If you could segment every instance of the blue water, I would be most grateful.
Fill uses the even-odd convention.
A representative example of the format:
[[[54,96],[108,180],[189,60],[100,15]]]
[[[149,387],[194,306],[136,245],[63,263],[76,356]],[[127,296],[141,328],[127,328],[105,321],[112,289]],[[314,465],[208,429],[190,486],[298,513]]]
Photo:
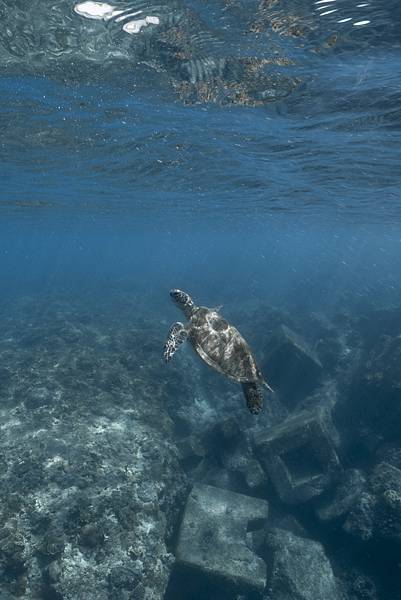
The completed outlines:
[[[357,4],[348,0],[259,2],[249,1],[117,2],[112,6],[160,15],[160,24],[147,26],[134,36],[123,32],[121,23],[90,20],[76,14],[72,0],[0,1],[0,242],[1,310],[4,322],[17,324],[21,335],[33,324],[45,331],[54,315],[91,314],[93,319],[120,318],[129,331],[133,323],[153,323],[161,348],[170,323],[179,318],[167,295],[172,286],[189,291],[200,304],[219,306],[257,341],[260,331],[252,329],[254,311],[271,305],[293,316],[323,314],[328,319],[339,313],[358,316],[399,306],[401,262],[401,10],[397,1],[374,0]],[[384,599],[395,600],[394,587],[380,587],[381,576],[365,558],[365,572],[376,577]],[[165,380],[165,373],[152,374],[147,385]],[[140,360],[154,365],[156,353],[144,354]],[[296,23],[301,32],[295,35],[290,23]],[[274,18],[282,24],[273,32]],[[13,361],[20,349],[16,342]]]

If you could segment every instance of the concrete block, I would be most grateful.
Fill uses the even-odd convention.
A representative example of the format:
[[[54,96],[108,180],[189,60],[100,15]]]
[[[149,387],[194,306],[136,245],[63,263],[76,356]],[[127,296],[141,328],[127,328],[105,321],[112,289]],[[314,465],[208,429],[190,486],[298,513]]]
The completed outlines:
[[[267,553],[272,557],[271,576],[268,586],[268,593],[266,597],[270,600],[344,600],[329,561],[321,544],[313,540],[298,537],[288,531],[273,528],[266,538]]]
[[[333,439],[334,435],[330,417],[327,412],[318,409],[311,411],[304,411],[290,417],[283,423],[269,430],[260,432],[255,437],[256,452],[261,462],[282,501],[288,504],[296,504],[307,501],[320,494],[331,486],[337,479],[342,470],[336,451]]]
[[[177,565],[192,568],[205,574],[230,583],[240,588],[255,590],[263,590],[266,584],[266,564],[250,548],[248,530],[263,527],[268,517],[268,505],[266,501],[207,485],[196,484],[189,496],[180,530],[176,552]]]

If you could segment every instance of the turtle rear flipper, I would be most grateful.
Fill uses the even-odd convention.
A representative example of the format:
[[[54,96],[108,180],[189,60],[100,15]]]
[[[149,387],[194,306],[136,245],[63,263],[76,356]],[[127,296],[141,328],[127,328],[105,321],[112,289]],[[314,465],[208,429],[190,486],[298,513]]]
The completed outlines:
[[[187,331],[183,323],[179,322],[175,322],[171,327],[164,347],[164,351],[163,355],[166,362],[170,360],[177,349],[187,338]]]
[[[255,383],[243,383],[242,386],[243,392],[246,400],[247,406],[251,414],[258,414],[261,412],[263,405],[263,395],[261,390],[259,386]]]

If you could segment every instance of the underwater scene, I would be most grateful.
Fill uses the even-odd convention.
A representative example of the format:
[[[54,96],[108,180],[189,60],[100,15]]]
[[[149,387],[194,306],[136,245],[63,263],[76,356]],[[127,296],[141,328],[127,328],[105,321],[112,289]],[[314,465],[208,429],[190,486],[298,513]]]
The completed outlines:
[[[401,7],[398,0],[0,0],[0,600],[401,600]]]

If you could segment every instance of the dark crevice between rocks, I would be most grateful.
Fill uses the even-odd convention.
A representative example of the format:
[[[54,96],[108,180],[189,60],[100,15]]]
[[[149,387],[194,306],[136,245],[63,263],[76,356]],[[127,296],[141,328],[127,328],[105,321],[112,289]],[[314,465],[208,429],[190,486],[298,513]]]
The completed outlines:
[[[181,567],[175,567],[171,576],[164,599],[165,600],[235,600],[240,594],[245,592],[247,600],[260,600],[261,594],[249,592],[249,589],[242,589],[233,585],[222,579],[218,580],[215,576],[209,577],[203,572],[199,572],[188,567],[179,566]]]
[[[322,468],[315,451],[311,448],[307,446],[298,447],[283,454],[282,458],[286,467],[289,471],[291,478],[295,481],[302,481],[320,475]]]

